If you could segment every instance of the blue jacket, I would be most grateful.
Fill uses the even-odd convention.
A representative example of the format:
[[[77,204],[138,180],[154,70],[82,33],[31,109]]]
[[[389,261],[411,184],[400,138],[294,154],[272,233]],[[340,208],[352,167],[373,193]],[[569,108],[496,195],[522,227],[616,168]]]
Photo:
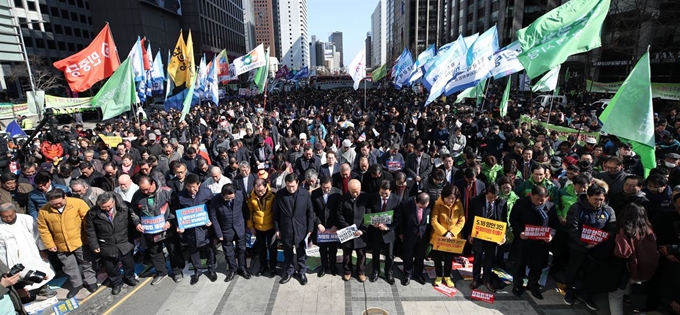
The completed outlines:
[[[35,220],[37,220],[39,209],[47,203],[46,194],[39,190],[35,189],[28,193],[28,197],[27,214],[31,215]],[[71,194],[69,187],[63,185],[52,183],[52,189],[60,189],[66,192],[69,197]]]

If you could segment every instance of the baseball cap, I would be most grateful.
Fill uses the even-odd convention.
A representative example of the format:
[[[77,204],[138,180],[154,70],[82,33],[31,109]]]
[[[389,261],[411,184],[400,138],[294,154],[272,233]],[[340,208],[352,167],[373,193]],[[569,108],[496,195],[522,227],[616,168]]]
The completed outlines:
[[[585,142],[585,143],[590,144],[596,144],[597,142],[595,138],[591,137],[586,137]]]
[[[351,147],[352,143],[349,139],[345,139],[344,141],[343,139],[342,146],[345,147]]]
[[[665,156],[666,159],[671,159],[680,160],[680,154],[676,153],[667,153]]]
[[[561,158],[558,156],[553,156],[550,160],[550,166],[554,168],[558,168],[562,166],[562,158]]]
[[[151,141],[155,141],[156,139],[156,135],[154,134],[149,134],[148,136],[148,140]]]
[[[154,132],[155,135],[160,136],[161,134],[161,130],[159,129],[155,129]]]
[[[299,139],[303,139],[305,140],[307,139],[307,135],[304,133],[300,133],[299,138]]]

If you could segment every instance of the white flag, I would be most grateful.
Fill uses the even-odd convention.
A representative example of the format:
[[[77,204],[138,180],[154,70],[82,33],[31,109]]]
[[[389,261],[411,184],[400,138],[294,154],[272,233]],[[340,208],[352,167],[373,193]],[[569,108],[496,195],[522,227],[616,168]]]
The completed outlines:
[[[361,80],[366,77],[365,53],[365,46],[352,61],[348,68],[348,72],[354,81],[354,89],[357,90],[359,86]]]
[[[240,57],[233,60],[233,64],[235,69],[235,75],[237,76],[241,74],[255,69],[266,65],[265,53],[264,48],[262,44],[259,44],[256,48],[245,55]]]
[[[561,65],[558,65],[547,73],[532,87],[532,91],[535,92],[539,91],[543,92],[547,92],[555,90],[558,82]]]

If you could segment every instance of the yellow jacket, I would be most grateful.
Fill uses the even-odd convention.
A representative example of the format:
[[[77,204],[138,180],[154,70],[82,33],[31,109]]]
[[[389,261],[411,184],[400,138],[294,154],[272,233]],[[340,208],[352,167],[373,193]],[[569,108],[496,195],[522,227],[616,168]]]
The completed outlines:
[[[66,197],[66,204],[63,213],[60,214],[57,210],[52,208],[49,203],[45,204],[39,211],[38,216],[38,228],[42,241],[47,249],[56,247],[58,252],[72,252],[83,246],[83,237],[82,229],[84,221],[89,209],[86,203],[81,199]]]
[[[435,238],[439,236],[443,236],[450,231],[454,238],[461,238],[462,234],[461,233],[465,225],[465,216],[464,209],[460,200],[457,200],[452,207],[445,205],[441,197],[436,200],[434,207],[431,214],[431,223],[433,227],[433,231],[430,242],[431,244],[435,244]]]
[[[247,221],[247,227],[250,228],[254,227],[257,231],[266,231],[274,229],[274,217],[273,213],[274,195],[270,188],[262,198],[259,198],[253,189],[248,198],[247,204],[250,214],[249,218]]]

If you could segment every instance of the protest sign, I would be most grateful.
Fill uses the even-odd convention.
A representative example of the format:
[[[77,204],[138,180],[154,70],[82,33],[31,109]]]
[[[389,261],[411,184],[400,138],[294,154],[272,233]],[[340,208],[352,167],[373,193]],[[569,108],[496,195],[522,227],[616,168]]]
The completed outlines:
[[[165,221],[164,214],[159,214],[161,215],[151,217],[143,216],[141,218],[141,224],[145,234],[155,234],[163,232],[164,230]]]
[[[318,232],[317,233],[317,243],[328,243],[339,242],[339,240],[338,236],[336,232],[331,232],[327,229],[324,233]]]
[[[354,224],[350,226],[339,230],[337,230],[337,235],[340,242],[341,243],[345,243],[345,242],[359,237],[354,235],[357,230],[358,232],[357,226]]]
[[[66,314],[78,308],[79,308],[79,304],[76,298],[71,298],[54,305],[52,309],[55,315],[61,315]]]
[[[304,239],[305,245],[305,252],[307,256],[315,257],[319,257],[320,255],[320,248],[309,241],[309,235]]]
[[[185,229],[192,228],[200,226],[204,226],[210,221],[208,215],[207,210],[207,206],[205,204],[196,206],[189,207],[177,210],[176,213],[178,224],[180,229]]]
[[[526,224],[524,232],[525,236],[529,239],[540,240],[545,240],[550,238],[550,236],[552,229],[549,227],[538,226]]]
[[[495,299],[493,294],[488,293],[477,290],[472,290],[471,297],[471,299],[493,304]]]
[[[112,136],[98,135],[99,138],[110,148],[116,148],[118,144],[122,143],[122,138],[119,136]]]
[[[472,236],[479,239],[501,244],[500,243],[504,240],[505,232],[507,226],[507,222],[498,221],[481,217],[475,217],[472,232]]]
[[[434,250],[452,253],[461,254],[463,251],[466,241],[465,239],[458,239],[456,238],[448,239],[445,237],[440,236],[436,238],[432,248]]]
[[[388,161],[387,163],[387,167],[390,172],[396,171],[400,171],[402,169],[402,165],[401,162],[397,161]]]
[[[609,233],[586,225],[583,225],[581,236],[581,241],[588,244],[596,245],[608,239],[609,239]]]
[[[389,211],[367,214],[364,215],[364,222],[369,225],[380,224],[380,223],[385,224],[391,224],[394,212],[395,211],[391,210]]]
[[[458,291],[454,288],[450,288],[444,285],[442,285],[434,287],[435,290],[447,296],[448,297],[453,297]]]

